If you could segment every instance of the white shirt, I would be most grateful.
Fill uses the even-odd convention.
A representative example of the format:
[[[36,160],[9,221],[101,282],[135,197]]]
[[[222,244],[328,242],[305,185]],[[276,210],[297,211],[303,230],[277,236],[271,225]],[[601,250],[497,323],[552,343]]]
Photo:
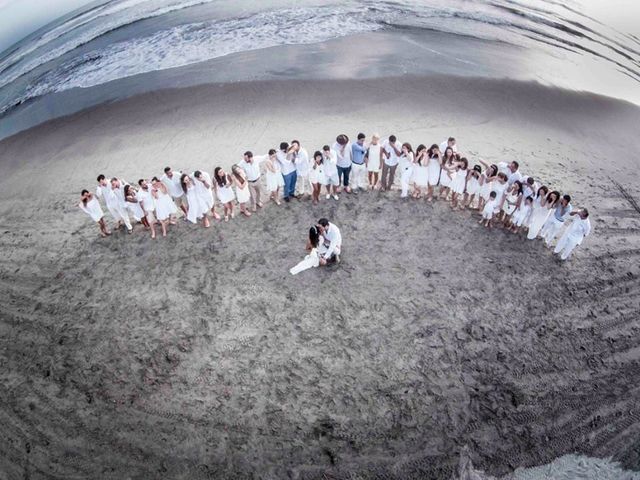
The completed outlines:
[[[103,199],[107,204],[108,202],[108,193],[109,195],[111,189],[109,185],[102,185],[98,184],[96,188],[96,197]]]
[[[388,139],[383,142],[383,149],[390,155],[387,157],[385,156],[384,162],[389,166],[393,166],[398,165],[399,161],[399,157],[394,148],[390,144]],[[401,150],[401,143],[396,139],[395,145],[399,152]]]
[[[330,149],[329,154],[323,151],[323,160],[324,170],[325,176],[330,177],[337,175],[337,158],[336,154],[334,150]]]
[[[342,240],[340,231],[338,227],[332,223],[329,222],[329,224],[324,233],[324,239],[329,242],[328,248],[324,255],[324,259],[328,259],[335,253],[336,249],[340,250]]]
[[[486,215],[493,214],[497,208],[498,204],[497,198],[492,200],[488,200],[483,209],[483,215]]]
[[[335,142],[332,147],[332,150],[335,151],[337,158],[337,166],[344,168],[349,168],[352,164],[352,153],[351,142],[348,142],[343,146]]]
[[[282,175],[287,175],[295,171],[296,171],[295,158],[289,159],[287,158],[287,154],[281,150],[276,151],[276,158],[281,166],[281,171]]]
[[[522,181],[523,177],[519,170],[515,172],[511,172],[509,166],[510,164],[506,162],[500,162],[497,164],[499,172],[503,173],[507,175],[508,181],[508,185],[510,186],[516,181]]]
[[[151,192],[151,187],[148,186],[146,192],[144,189],[140,188],[136,195],[137,198],[140,203],[142,208],[145,213],[155,211],[155,200]]]
[[[590,234],[591,230],[591,226],[589,218],[583,219],[578,216],[576,216],[572,223],[568,228],[566,234],[570,239],[576,241],[578,245],[581,244],[583,239]]]
[[[296,154],[296,162],[295,160],[297,175],[305,177],[309,175],[309,159],[308,152],[302,146]]]
[[[240,163],[240,167],[244,170],[246,175],[249,182],[254,182],[258,180],[261,175],[260,164],[269,158],[268,154],[263,155],[253,156],[251,163],[244,160]]]
[[[180,182],[180,172],[172,171],[172,178],[170,178],[165,174],[160,178],[161,182],[165,185],[169,193],[173,198],[177,198],[181,197],[184,193],[182,189]]]
[[[448,140],[444,140],[439,146],[439,149],[440,151],[443,155],[444,156],[445,151],[448,146]],[[453,143],[455,144],[451,147],[454,153],[457,153],[457,144]]]

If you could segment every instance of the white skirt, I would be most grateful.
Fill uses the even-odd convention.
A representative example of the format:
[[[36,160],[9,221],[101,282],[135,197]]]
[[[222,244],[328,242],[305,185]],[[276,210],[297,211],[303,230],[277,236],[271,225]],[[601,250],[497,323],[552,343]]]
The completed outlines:
[[[474,195],[479,193],[480,189],[479,180],[474,177],[472,177],[468,180],[466,190],[469,195]]]
[[[177,214],[177,208],[174,201],[170,196],[166,194],[158,193],[158,197],[156,200],[156,216],[158,220],[163,221],[167,219],[172,215]]]
[[[440,175],[440,185],[443,187],[450,187],[452,183],[452,179],[447,171],[448,170],[442,169]]]
[[[279,172],[275,172],[267,171],[266,176],[266,183],[268,192],[274,192],[280,187],[284,186],[284,180],[282,174]]]
[[[189,221],[196,224],[198,219],[202,218],[207,210],[205,204],[203,204],[200,198],[195,191],[195,187],[193,187],[188,190],[186,195],[188,204],[187,219]]]
[[[86,205],[80,202],[80,208],[91,217],[94,222],[100,221],[104,216],[103,211],[97,199],[95,197],[86,203]]]
[[[450,186],[453,192],[459,194],[463,194],[465,190],[466,176],[467,173],[466,170],[459,170],[454,174],[454,178],[452,181]]]
[[[323,168],[322,166],[316,166],[315,168],[311,168],[309,174],[309,182],[312,184],[325,184],[325,178]]]
[[[424,187],[428,186],[429,182],[429,174],[428,167],[424,166],[416,165],[413,172],[413,182],[419,187]]]
[[[535,206],[532,212],[529,224],[529,232],[528,230],[527,238],[531,240],[536,238],[551,213],[551,210],[544,206]]]
[[[492,183],[494,182],[486,182],[486,180],[480,188],[480,195],[485,201],[489,201],[491,190],[492,192]]]
[[[428,186],[436,186],[439,181],[441,168],[437,161],[431,160],[429,163],[427,168],[428,172]]]
[[[126,206],[128,210],[131,214],[135,220],[135,221],[140,222],[143,217],[144,217],[144,213],[139,203],[134,203],[128,202],[127,201]]]
[[[230,202],[231,202],[235,199],[235,195],[233,189],[229,186],[218,186],[217,193],[218,198],[220,202],[224,204]]]
[[[248,183],[246,183],[244,187],[245,188],[236,187],[236,195],[238,203],[242,204],[250,201],[250,193],[248,185]]]

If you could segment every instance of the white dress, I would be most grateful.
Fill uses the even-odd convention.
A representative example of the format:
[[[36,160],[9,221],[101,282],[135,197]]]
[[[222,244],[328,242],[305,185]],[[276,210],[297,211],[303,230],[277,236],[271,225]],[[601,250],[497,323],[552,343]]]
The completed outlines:
[[[140,222],[143,217],[145,216],[139,202],[131,203],[133,202],[126,201],[126,208],[137,222]],[[137,201],[137,197],[135,194],[134,197]]]
[[[306,255],[304,259],[295,266],[290,269],[290,274],[295,275],[303,271],[311,268],[318,267],[320,263],[320,259],[318,251],[315,247],[308,255]]]
[[[459,169],[454,173],[454,177],[452,181],[450,186],[452,191],[458,194],[463,194],[465,190],[466,178],[467,174],[467,170]]]
[[[469,195],[474,195],[478,194],[480,190],[480,186],[478,178],[472,175],[468,180],[467,183],[466,190]]]
[[[191,184],[187,187],[187,191],[186,195],[188,204],[187,219],[189,221],[196,224],[198,219],[202,218],[207,210],[207,206],[202,203],[201,199],[197,194],[195,185]]]
[[[220,202],[224,204],[230,202],[232,202],[235,198],[235,194],[231,186],[227,185],[221,186],[219,183],[217,186],[217,195]]]
[[[513,221],[515,225],[519,227],[523,226],[528,219],[531,212],[531,206],[523,204],[515,213],[513,217]]]
[[[370,145],[368,151],[368,155],[367,172],[380,172],[381,164],[380,166],[380,162],[381,144],[375,145]]]
[[[427,187],[429,183],[429,167],[426,165],[424,165],[427,161],[424,157],[422,161],[423,165],[417,163],[414,165],[413,176],[413,182],[419,187]]]
[[[480,195],[485,201],[489,200],[493,185],[493,181],[490,182],[486,180],[488,178],[484,173],[482,176],[483,180],[483,184],[480,188]]]
[[[499,206],[502,199],[503,195],[504,197],[505,192],[509,186],[507,182],[503,183],[500,183],[502,182],[495,180],[497,181],[492,182],[492,191],[496,191],[496,199]]]
[[[324,168],[323,164],[313,164],[309,171],[309,182],[312,184],[317,184],[326,185],[326,179],[324,173]]]
[[[441,167],[440,162],[437,156],[429,159],[427,167],[428,173],[428,186],[435,186],[438,184],[439,180]]]
[[[284,186],[284,181],[283,177],[281,173],[281,168],[279,162],[273,162],[272,164],[275,168],[275,172],[270,171],[272,170],[267,169],[266,174],[267,192],[275,192],[279,187]]]
[[[103,211],[96,197],[94,196],[85,204],[82,202],[80,202],[79,207],[87,214],[91,217],[94,222],[100,221],[104,216]]]
[[[518,195],[513,193],[509,193],[506,197],[502,207],[502,211],[506,213],[508,215],[512,215],[514,212],[516,208],[515,204],[518,198]]]
[[[157,198],[155,202],[156,210],[156,215],[159,221],[163,221],[167,219],[172,215],[177,214],[177,208],[173,200],[170,195],[165,193],[158,189],[157,192]]]
[[[440,178],[440,185],[443,187],[450,187],[452,183],[452,178],[450,178],[454,176],[454,173],[451,173],[451,177],[449,175],[447,170],[443,167],[441,171]]]
[[[201,178],[209,185],[208,189],[202,181],[197,179],[194,175],[191,176],[194,184],[196,193],[199,198],[201,203],[206,206],[206,211],[210,210],[214,205],[214,199],[212,189],[213,184],[210,175],[206,172],[201,172]]]
[[[250,198],[250,193],[248,183],[245,178],[244,187],[240,187],[239,182],[236,183],[236,195],[238,203],[242,204],[245,203],[249,202]]]
[[[552,210],[546,207],[548,206],[542,206],[540,197],[534,198],[533,207],[529,223],[529,230],[527,236],[527,238],[531,240],[536,238],[543,226],[546,222]]]

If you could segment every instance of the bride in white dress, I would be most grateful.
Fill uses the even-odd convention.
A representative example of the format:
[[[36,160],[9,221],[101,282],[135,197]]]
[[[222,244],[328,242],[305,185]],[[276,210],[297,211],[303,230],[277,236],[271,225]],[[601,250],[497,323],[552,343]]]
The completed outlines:
[[[320,254],[319,249],[323,248],[324,241],[322,236],[319,233],[317,227],[310,227],[309,234],[309,239],[306,248],[309,252],[302,261],[290,269],[290,274],[295,275],[307,269],[318,267],[320,264]]]

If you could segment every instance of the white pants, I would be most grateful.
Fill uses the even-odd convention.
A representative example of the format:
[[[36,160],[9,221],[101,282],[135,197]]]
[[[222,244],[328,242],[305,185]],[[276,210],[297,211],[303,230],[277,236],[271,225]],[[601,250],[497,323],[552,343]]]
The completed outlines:
[[[304,176],[298,174],[296,184],[296,194],[298,195],[311,194],[311,185],[309,181],[309,177],[308,174]]]
[[[316,249],[313,249],[309,255],[308,255],[300,262],[295,266],[290,269],[290,274],[295,275],[305,270],[319,266],[319,257]]]
[[[402,191],[401,196],[404,197],[408,196],[408,193],[412,176],[412,168],[408,167],[410,168],[404,168],[401,173],[401,187]]]
[[[367,169],[364,163],[360,165],[353,162],[350,180],[350,185],[355,189],[359,188],[366,189],[367,187]]]
[[[541,235],[544,240],[546,245],[550,246],[564,224],[564,222],[558,221],[555,216],[551,216],[545,223],[542,229]]]
[[[564,235],[560,240],[554,249],[554,253],[559,254],[562,260],[566,260],[570,255],[573,249],[580,243],[579,240],[572,238],[568,235]]]
[[[110,212],[116,221],[121,221],[126,225],[127,230],[131,230],[132,226],[130,222],[129,213],[125,207],[111,207],[107,206]]]

